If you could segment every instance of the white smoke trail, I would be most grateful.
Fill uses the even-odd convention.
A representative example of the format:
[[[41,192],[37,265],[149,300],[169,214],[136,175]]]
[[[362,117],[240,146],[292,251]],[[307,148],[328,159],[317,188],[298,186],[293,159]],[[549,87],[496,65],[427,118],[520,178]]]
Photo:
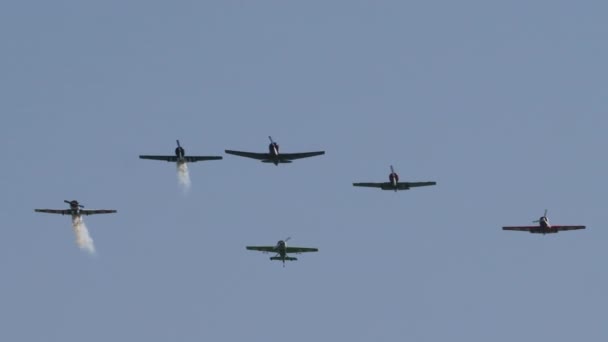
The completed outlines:
[[[183,162],[185,163],[178,163],[177,166],[177,175],[179,184],[181,185],[184,191],[188,191],[190,189],[191,183],[187,163]]]
[[[78,216],[73,218],[72,223],[73,229],[76,236],[76,242],[80,249],[85,250],[91,254],[95,254],[95,248],[93,243],[93,239],[90,236],[87,228],[82,218]]]

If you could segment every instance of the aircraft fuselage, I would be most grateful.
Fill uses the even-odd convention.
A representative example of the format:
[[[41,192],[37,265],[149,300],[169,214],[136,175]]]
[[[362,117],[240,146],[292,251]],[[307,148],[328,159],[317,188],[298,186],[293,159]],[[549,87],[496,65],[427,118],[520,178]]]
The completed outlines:
[[[389,180],[393,187],[393,188],[397,189],[397,185],[399,181],[399,177],[397,173],[393,172],[391,172],[389,176]]]
[[[284,266],[287,259],[286,246],[286,244],[284,240],[279,240],[281,241],[278,241],[276,246],[275,249],[278,255],[278,257],[272,257],[269,259],[274,260],[278,260],[282,261],[283,265]]]
[[[286,246],[285,241],[281,240],[277,243],[276,247],[277,253],[284,259],[286,255]]]
[[[184,160],[185,154],[185,149],[182,147],[181,146],[179,140],[176,140],[177,144],[177,146],[175,150],[175,154],[178,160],[178,163],[183,163],[186,161]]]
[[[552,228],[547,217],[543,216],[539,218],[538,222],[539,224],[539,228],[534,230],[530,230],[530,233],[543,234],[549,234],[558,233],[558,229],[552,229]]]
[[[269,145],[268,150],[269,148],[269,156],[271,161],[272,161],[277,167],[280,161],[279,158],[279,145],[275,142],[271,142]]]
[[[78,201],[74,200],[70,201],[65,200],[64,202],[69,204],[70,206],[70,214],[72,217],[72,219],[75,219],[81,216],[81,211],[80,213],[81,206]]]
[[[539,226],[544,229],[551,229],[551,226],[547,217],[545,216],[544,216],[539,219]]]
[[[178,159],[183,159],[185,154],[185,150],[181,147],[177,147],[175,150],[175,153]]]

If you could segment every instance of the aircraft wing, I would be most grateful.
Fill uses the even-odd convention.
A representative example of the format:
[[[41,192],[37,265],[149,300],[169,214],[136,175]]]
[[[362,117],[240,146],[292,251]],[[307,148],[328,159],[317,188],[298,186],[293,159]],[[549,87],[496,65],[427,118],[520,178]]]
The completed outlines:
[[[71,214],[71,210],[65,209],[60,210],[52,209],[35,209],[35,212],[47,213],[56,214],[69,215]]]
[[[279,154],[279,158],[283,160],[293,160],[305,158],[312,157],[325,154],[325,151],[318,151],[316,152],[293,153],[283,153]]]
[[[286,253],[296,253],[296,254],[300,253],[311,252],[317,252],[318,250],[317,248],[313,248],[295,247],[286,247],[285,250]]]
[[[115,213],[118,211],[114,210],[93,210],[81,209],[80,212],[81,214],[85,215],[104,214],[108,214]]]
[[[252,250],[266,252],[276,252],[276,250],[275,246],[246,246],[247,251],[248,250]]]
[[[369,187],[378,188],[382,188],[388,185],[392,187],[392,184],[388,183],[367,183],[363,182],[365,183],[353,183],[353,186],[358,187]]]
[[[398,182],[397,185],[397,190],[405,190],[409,189],[413,187],[419,187],[436,185],[436,182]],[[383,190],[396,190],[391,182],[375,183],[363,183],[353,183],[353,186],[360,187],[368,187],[379,188]]]
[[[246,152],[229,150],[225,150],[225,153],[243,157],[245,157],[260,160],[266,160],[270,158],[270,155],[267,153],[260,153]]]
[[[139,158],[142,159],[158,160],[172,162],[177,162],[177,160],[178,160],[176,156],[169,156],[151,155],[140,155]]]
[[[512,231],[525,231],[530,232],[530,231],[542,229],[537,225],[534,226],[508,226],[502,227],[503,230]]]
[[[184,156],[184,160],[191,163],[192,162],[203,161],[216,160],[220,160],[224,158],[220,156]]]
[[[509,226],[503,227],[503,230],[512,231],[524,231],[538,233],[549,233],[553,232],[554,233],[560,231],[577,230],[587,228],[584,226],[567,226],[553,225],[548,229],[545,230],[537,225],[538,226]]]
[[[399,189],[408,189],[413,187],[417,187],[430,186],[436,185],[436,182],[400,182],[396,184]]]
[[[556,229],[558,231],[562,231],[575,230],[584,229],[587,227],[581,225],[577,226],[552,225],[551,227],[552,229]]]

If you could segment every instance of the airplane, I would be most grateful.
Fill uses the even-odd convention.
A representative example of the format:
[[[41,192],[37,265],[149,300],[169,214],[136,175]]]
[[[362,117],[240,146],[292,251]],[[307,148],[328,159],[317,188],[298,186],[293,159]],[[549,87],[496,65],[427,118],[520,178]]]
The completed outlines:
[[[531,233],[542,234],[549,234],[558,233],[559,231],[563,231],[585,229],[586,227],[582,225],[551,225],[547,217],[547,210],[545,209],[544,215],[537,220],[532,222],[540,224],[536,226],[508,226],[502,227],[503,230],[512,231],[527,231]]]
[[[391,172],[389,175],[389,182],[377,183],[353,183],[353,186],[358,187],[368,187],[379,188],[383,190],[393,190],[396,192],[399,190],[408,190],[413,187],[431,186],[436,185],[436,182],[399,182],[399,176],[394,170],[393,166],[391,164],[390,168]]]
[[[270,143],[268,147],[270,153],[260,153],[246,152],[230,150],[225,150],[225,153],[259,160],[265,163],[272,163],[277,166],[281,163],[291,163],[293,160],[311,157],[325,154],[325,151],[312,152],[296,153],[279,153],[279,145],[275,142],[273,140],[271,136],[269,136]]]
[[[273,261],[276,260],[283,262],[283,268],[285,265],[285,261],[297,261],[297,258],[287,256],[287,253],[294,253],[298,254],[308,252],[316,252],[319,250],[316,248],[292,247],[287,247],[286,242],[291,238],[286,238],[288,239],[278,241],[275,246],[246,246],[246,250],[252,250],[261,251],[265,253],[272,252],[276,252],[277,254],[269,259]]]
[[[79,202],[75,200],[69,201],[64,199],[64,202],[70,205],[70,209],[35,209],[35,212],[48,213],[66,215],[71,215],[74,220],[82,215],[106,214],[116,213],[116,210],[104,210],[106,209],[98,210],[84,209],[84,206],[79,204]]]
[[[159,160],[171,162],[176,162],[179,164],[183,164],[187,162],[192,162],[214,160],[220,160],[224,158],[221,156],[186,156],[184,148],[180,144],[179,140],[176,140],[177,144],[175,151],[175,156],[150,155],[140,155],[139,158],[144,159]]]

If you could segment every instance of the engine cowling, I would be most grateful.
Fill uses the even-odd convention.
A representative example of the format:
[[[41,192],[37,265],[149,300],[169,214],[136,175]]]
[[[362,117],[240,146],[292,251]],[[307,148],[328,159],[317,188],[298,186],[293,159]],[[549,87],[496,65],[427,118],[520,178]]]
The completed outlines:
[[[185,155],[185,150],[181,147],[177,147],[175,150],[175,152],[176,156],[181,158],[182,157]]]
[[[272,142],[274,143],[269,144],[269,153],[272,154],[279,153],[279,146],[276,142]]]
[[[389,180],[391,183],[395,182],[399,182],[399,176],[395,173],[391,173],[389,176]]]

